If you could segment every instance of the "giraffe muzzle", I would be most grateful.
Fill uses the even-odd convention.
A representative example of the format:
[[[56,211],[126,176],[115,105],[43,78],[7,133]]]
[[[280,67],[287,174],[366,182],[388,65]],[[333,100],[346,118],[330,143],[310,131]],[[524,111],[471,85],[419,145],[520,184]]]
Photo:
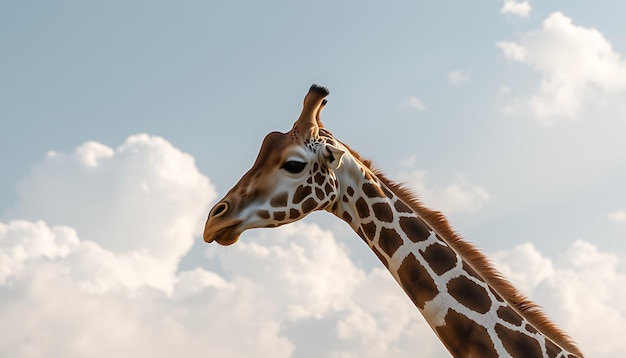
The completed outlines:
[[[209,231],[205,230],[204,237],[204,242],[210,243],[214,241],[221,245],[226,246],[231,245],[238,241],[241,232],[238,230],[239,222],[235,224],[218,230],[214,232]]]
[[[227,202],[223,201],[215,205],[211,210],[209,214],[209,219],[218,217],[224,215],[227,211],[228,213],[229,205]]]
[[[239,227],[242,221],[240,220],[233,221],[229,214],[230,204],[224,200],[218,203],[211,209],[205,225],[205,228],[203,238],[205,242],[210,243],[214,241],[222,245],[231,245],[237,241],[241,233]]]

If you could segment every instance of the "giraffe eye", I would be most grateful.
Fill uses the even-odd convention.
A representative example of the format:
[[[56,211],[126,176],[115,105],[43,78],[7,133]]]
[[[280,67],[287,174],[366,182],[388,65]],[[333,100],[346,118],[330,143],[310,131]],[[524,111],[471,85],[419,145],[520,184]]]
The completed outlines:
[[[306,163],[297,161],[287,161],[282,165],[281,169],[283,169],[290,173],[295,174],[302,172],[306,165]]]

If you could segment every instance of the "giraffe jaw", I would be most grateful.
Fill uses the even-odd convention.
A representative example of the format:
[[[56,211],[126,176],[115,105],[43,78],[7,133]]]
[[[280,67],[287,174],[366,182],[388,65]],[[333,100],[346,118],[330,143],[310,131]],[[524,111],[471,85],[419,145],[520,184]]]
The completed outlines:
[[[224,228],[218,230],[214,232],[205,229],[204,238],[204,242],[210,243],[214,241],[221,245],[226,246],[231,245],[238,241],[241,232],[238,228],[241,222],[238,222],[234,224]]]

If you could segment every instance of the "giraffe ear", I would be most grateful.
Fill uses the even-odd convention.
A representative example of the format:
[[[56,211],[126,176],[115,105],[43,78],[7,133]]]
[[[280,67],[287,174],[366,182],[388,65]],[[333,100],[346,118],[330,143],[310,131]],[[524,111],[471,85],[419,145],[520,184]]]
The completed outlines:
[[[345,154],[345,151],[332,145],[328,144],[324,144],[320,151],[321,161],[324,165],[333,170],[339,168],[342,162],[343,155]]]

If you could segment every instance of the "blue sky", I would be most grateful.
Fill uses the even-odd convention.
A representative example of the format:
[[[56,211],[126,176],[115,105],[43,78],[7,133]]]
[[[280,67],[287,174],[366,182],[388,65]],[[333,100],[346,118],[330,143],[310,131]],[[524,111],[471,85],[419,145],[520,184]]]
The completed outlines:
[[[82,332],[84,343],[107,330],[107,322],[88,329],[83,317],[100,304],[112,307],[110,327],[129,327],[125,334],[138,342],[117,353],[143,352],[141,342],[162,340],[161,353],[185,341],[191,354],[197,354],[198,341],[211,341],[213,351],[235,356],[265,349],[277,356],[352,356],[409,355],[415,347],[427,347],[425,357],[444,354],[423,320],[384,273],[377,260],[345,224],[322,212],[289,229],[248,231],[232,249],[207,246],[199,237],[208,209],[252,165],[264,134],[274,130],[287,131],[300,112],[303,97],[312,82],[326,86],[332,91],[322,120],[335,136],[375,162],[389,177],[408,182],[429,206],[444,211],[457,231],[493,257],[504,272],[541,304],[594,357],[624,354],[614,333],[626,329],[626,240],[626,143],[626,71],[623,3],[600,7],[582,1],[534,2],[307,2],[109,2],[101,4],[67,1],[0,3],[0,165],[0,255],[7,264],[0,272],[2,331],[17,326],[13,339],[0,340],[0,352],[29,357],[45,351],[71,356],[89,352],[83,347],[53,343],[55,337],[18,318],[17,302],[42,303],[36,287],[54,286],[57,296],[74,298],[74,306],[58,301],[59,310],[75,308],[66,318],[32,308],[26,315],[53,327],[61,322],[72,332]],[[147,328],[154,313],[169,316],[178,340]],[[219,323],[250,334],[245,348],[219,330]],[[370,293],[375,301],[400,303],[388,311],[354,296],[359,292]],[[584,327],[596,317],[607,318],[607,331],[590,332]],[[325,276],[314,268],[327,264],[345,269],[346,275]],[[260,314],[246,297],[261,296],[265,311]],[[149,303],[135,315],[125,315],[140,299]],[[109,334],[100,348],[114,347],[121,338]],[[52,267],[48,279],[42,284],[34,273]],[[298,245],[308,250],[304,257],[289,259]],[[606,347],[594,346],[596,337],[612,337]],[[318,301],[293,292],[318,291]],[[294,281],[285,271],[302,272],[303,281]],[[373,282],[390,289],[381,294]],[[567,306],[569,294],[580,298]],[[260,275],[258,267],[268,267],[267,275]],[[313,344],[306,336],[321,337]]]

